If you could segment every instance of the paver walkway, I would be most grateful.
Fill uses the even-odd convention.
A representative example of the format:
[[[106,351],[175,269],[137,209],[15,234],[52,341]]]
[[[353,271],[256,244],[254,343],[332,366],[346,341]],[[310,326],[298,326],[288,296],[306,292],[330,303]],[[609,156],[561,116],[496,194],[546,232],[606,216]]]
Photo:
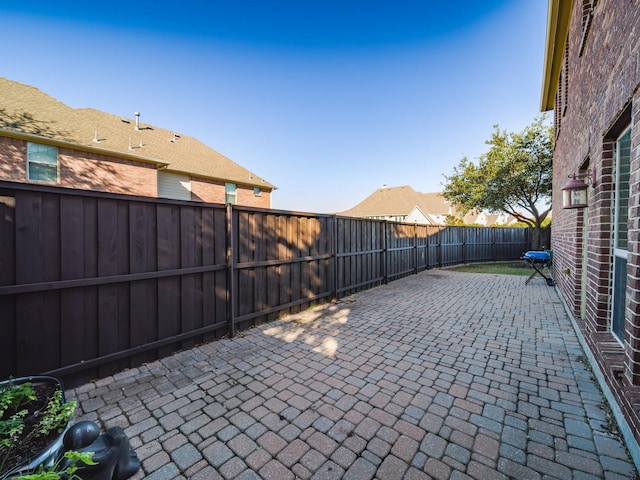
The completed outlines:
[[[583,360],[583,352],[554,288],[548,287],[541,277],[524,286],[525,277],[460,273],[434,269],[364,292],[332,305],[317,308],[247,331],[232,339],[212,343],[70,390],[69,397],[79,399],[83,419],[100,420],[104,427],[123,426],[142,462],[143,470],[135,477],[153,480],[178,478],[201,479],[422,479],[633,479],[636,472],[621,441],[612,434],[601,394]]]

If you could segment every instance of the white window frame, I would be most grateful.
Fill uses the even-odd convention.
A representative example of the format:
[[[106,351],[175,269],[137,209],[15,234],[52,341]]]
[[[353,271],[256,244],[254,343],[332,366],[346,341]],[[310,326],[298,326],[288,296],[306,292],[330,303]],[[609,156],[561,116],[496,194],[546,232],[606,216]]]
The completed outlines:
[[[32,181],[51,183],[59,183],[59,164],[58,147],[31,142],[27,142],[27,180]],[[32,170],[31,165],[39,166],[51,169],[55,168],[55,179],[43,178],[33,178],[37,175]]]
[[[233,204],[237,204],[237,185],[233,183],[225,183],[225,203]]]
[[[626,295],[626,267],[624,277],[624,284],[618,285],[616,279],[617,262],[623,262],[620,267],[626,266],[628,254],[628,242],[625,248],[620,248],[620,215],[623,208],[628,208],[629,198],[627,194],[626,205],[621,203],[620,187],[624,179],[626,182],[626,189],[630,187],[629,183],[630,179],[630,171],[622,172],[620,167],[621,159],[621,153],[620,142],[623,137],[627,135],[631,138],[631,126],[629,126],[617,137],[616,142],[615,175],[615,196],[612,222],[613,224],[613,244],[612,277],[611,316],[611,324],[610,328],[613,335],[620,343],[624,345],[625,315],[627,302]],[[628,178],[625,179],[621,178],[623,174]],[[623,315],[620,319],[616,314]],[[628,226],[626,235],[628,236]],[[622,320],[622,325],[618,324]],[[623,333],[621,338],[619,333]],[[619,306],[617,302],[621,303]]]

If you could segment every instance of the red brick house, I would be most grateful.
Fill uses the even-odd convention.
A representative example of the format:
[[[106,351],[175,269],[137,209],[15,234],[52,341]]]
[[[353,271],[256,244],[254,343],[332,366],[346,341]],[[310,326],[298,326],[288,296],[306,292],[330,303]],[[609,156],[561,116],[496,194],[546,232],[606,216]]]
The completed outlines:
[[[541,110],[554,110],[555,138],[553,185],[554,214],[551,244],[553,251],[553,275],[560,293],[584,341],[585,350],[622,429],[636,463],[640,463],[638,444],[640,440],[640,122],[640,6],[637,1],[598,0],[549,0],[549,6]],[[569,189],[569,180],[581,189]]]
[[[51,185],[88,190],[218,203],[236,203],[242,205],[270,208],[273,185],[192,137],[146,124],[137,113],[131,118],[124,118],[89,108],[74,109],[33,87],[0,77],[0,180]]]

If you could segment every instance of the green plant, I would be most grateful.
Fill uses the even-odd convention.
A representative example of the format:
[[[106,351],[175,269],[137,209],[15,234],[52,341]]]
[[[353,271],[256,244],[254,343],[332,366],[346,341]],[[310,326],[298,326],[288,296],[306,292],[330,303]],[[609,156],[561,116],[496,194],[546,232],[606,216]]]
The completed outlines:
[[[0,391],[0,417],[1,419],[7,410],[16,410],[27,401],[34,400],[36,399],[35,393],[30,382],[28,382],[18,385],[11,383]]]
[[[499,263],[484,263],[461,265],[449,268],[452,271],[476,273],[489,273],[496,274],[519,275],[530,275],[533,270],[523,262],[509,262],[503,263],[497,262]]]
[[[63,404],[62,397],[62,391],[58,390],[52,396],[49,401],[41,419],[35,430],[35,435],[38,436],[48,435],[49,433],[62,430],[66,425],[74,413],[77,405],[76,401],[70,401]]]
[[[25,409],[15,413],[9,418],[0,422],[0,448],[10,448],[13,440],[19,436],[24,431],[24,417],[29,412]]]
[[[77,405],[75,401],[64,402],[62,390],[50,383],[42,383],[34,384],[27,382],[18,384],[11,381],[0,387],[0,480],[4,479],[10,471],[22,462],[24,458],[29,458],[46,447],[63,430],[74,413]],[[73,467],[78,460],[87,459],[83,455],[69,465]],[[43,476],[36,478],[46,479],[59,477]],[[48,473],[48,470],[42,470],[42,474]]]
[[[20,409],[26,402],[36,400],[35,393],[30,382],[17,385],[11,382],[0,391],[0,451],[5,450],[10,453],[13,445],[22,433],[24,429],[25,425],[24,417],[28,415],[28,409]],[[2,458],[0,465],[0,469],[4,465],[6,458]]]
[[[66,451],[63,458],[50,467],[39,467],[35,472],[21,475],[12,479],[13,480],[82,480],[82,478],[75,473],[85,465],[98,465],[92,459],[94,452],[88,452]],[[71,461],[66,467],[62,467],[64,459]]]

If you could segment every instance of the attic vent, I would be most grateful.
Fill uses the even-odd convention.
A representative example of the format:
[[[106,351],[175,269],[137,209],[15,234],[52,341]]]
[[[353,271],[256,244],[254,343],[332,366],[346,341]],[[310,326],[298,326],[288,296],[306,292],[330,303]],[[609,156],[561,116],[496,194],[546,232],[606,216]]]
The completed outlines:
[[[129,124],[130,122],[129,120],[125,118],[121,118],[121,120],[124,124],[125,123]]]
[[[98,143],[102,142],[101,141],[98,135],[98,131],[96,130],[95,129],[94,135],[93,142]]]
[[[176,141],[180,138],[180,135],[174,132],[173,131],[173,136],[170,140],[171,143],[172,141],[172,143]]]

